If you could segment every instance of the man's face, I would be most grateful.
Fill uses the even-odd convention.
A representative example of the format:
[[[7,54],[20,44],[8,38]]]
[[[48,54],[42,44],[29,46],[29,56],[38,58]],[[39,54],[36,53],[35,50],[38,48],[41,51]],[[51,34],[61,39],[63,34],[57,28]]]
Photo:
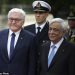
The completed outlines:
[[[10,29],[14,32],[15,32],[21,29],[23,24],[24,24],[24,19],[22,18],[22,14],[20,13],[14,12],[12,13],[11,13],[9,18],[8,19],[8,24]]]
[[[72,29],[75,29],[75,20],[68,20],[69,27]]]
[[[49,13],[44,11],[36,11],[34,12],[35,14],[36,22],[39,24],[41,24],[46,21],[46,19]]]
[[[61,28],[60,24],[61,23],[56,22],[52,23],[49,27],[48,35],[50,40],[54,42],[55,43],[56,43],[61,39],[64,34],[63,30]]]

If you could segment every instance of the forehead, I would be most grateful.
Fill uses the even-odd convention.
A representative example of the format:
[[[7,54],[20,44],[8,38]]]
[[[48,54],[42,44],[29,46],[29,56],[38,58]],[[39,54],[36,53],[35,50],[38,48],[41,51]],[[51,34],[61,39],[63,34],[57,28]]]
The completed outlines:
[[[11,12],[9,15],[9,17],[14,17],[17,18],[15,17],[19,18],[23,15],[22,14],[18,12]]]
[[[61,27],[60,23],[58,22],[54,22],[50,24],[49,27],[53,28],[57,28],[60,29]]]

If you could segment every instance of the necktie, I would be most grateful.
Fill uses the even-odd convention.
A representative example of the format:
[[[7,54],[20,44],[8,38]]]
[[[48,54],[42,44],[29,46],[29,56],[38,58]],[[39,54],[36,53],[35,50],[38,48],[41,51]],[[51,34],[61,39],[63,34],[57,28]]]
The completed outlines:
[[[14,49],[14,45],[15,37],[15,33],[12,33],[12,35],[10,45],[10,58],[12,54]]]
[[[48,57],[48,67],[49,67],[53,58],[55,54],[55,51],[54,51],[56,47],[54,44],[52,47],[52,49],[51,53]]]
[[[37,28],[38,31],[37,34],[40,33],[40,29],[42,28],[38,27]]]

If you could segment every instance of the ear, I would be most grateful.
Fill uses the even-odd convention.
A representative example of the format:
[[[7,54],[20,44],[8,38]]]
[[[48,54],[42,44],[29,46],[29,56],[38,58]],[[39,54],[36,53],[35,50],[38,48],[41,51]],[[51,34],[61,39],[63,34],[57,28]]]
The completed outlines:
[[[23,19],[22,23],[24,26],[25,21]]]
[[[64,36],[67,32],[67,30],[64,30],[63,33]]]
[[[46,12],[48,18],[49,15],[49,12]]]

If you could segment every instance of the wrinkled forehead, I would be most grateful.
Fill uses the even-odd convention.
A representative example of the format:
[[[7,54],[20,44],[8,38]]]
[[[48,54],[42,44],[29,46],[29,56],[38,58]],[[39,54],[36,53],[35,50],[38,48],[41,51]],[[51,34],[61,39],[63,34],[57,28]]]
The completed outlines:
[[[60,23],[58,22],[53,22],[48,26],[51,28],[55,28],[60,29],[61,27]]]

